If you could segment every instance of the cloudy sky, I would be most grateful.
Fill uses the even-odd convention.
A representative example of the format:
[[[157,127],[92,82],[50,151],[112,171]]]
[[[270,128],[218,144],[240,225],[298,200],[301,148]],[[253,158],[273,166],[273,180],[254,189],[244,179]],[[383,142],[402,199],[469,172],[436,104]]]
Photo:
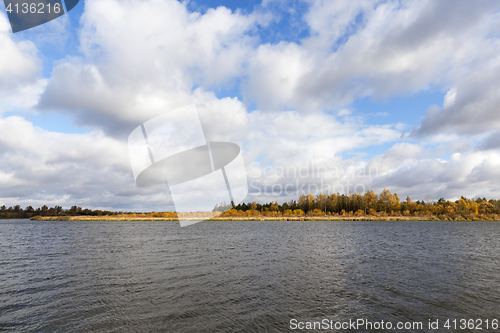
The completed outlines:
[[[206,124],[212,140],[236,142],[243,148],[250,189],[247,201],[287,200],[308,191],[318,194],[322,189],[339,192],[388,189],[402,197],[456,199],[462,195],[500,198],[500,4],[497,0],[410,0],[406,1],[330,0],[197,1],[151,0],[82,0],[69,14],[44,25],[12,35],[4,6],[0,4],[0,204],[81,206],[117,210],[167,210],[169,197],[164,191],[141,189],[135,185],[128,154],[127,139],[131,131],[145,121],[174,109],[195,103],[204,111]]]

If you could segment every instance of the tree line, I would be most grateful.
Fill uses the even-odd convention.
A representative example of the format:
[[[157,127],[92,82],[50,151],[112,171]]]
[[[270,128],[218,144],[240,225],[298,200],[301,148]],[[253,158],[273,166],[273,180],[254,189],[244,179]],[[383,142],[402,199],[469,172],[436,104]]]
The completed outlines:
[[[395,216],[434,217],[445,219],[489,217],[500,214],[500,200],[483,198],[469,199],[463,196],[454,202],[441,198],[436,201],[431,199],[414,201],[408,196],[402,202],[397,193],[392,194],[389,190],[385,189],[377,195],[374,191],[368,191],[364,193],[357,193],[342,194],[338,193],[313,195],[314,194],[302,195],[297,199],[279,205],[276,200],[266,204],[259,204],[255,202],[238,204],[223,214],[227,216],[256,216],[260,215],[269,216],[354,216]]]
[[[214,212],[224,212],[222,216],[233,217],[252,217],[261,216],[270,217],[293,216],[400,216],[427,217],[436,217],[440,219],[475,219],[483,217],[493,219],[498,219],[500,212],[500,200],[481,198],[469,199],[463,196],[454,202],[442,198],[436,201],[430,199],[413,201],[408,195],[405,200],[401,201],[397,193],[392,194],[389,190],[385,189],[377,195],[373,190],[362,193],[357,193],[342,194],[338,193],[313,195],[314,194],[302,195],[296,200],[292,200],[279,204],[276,200],[264,204],[256,203],[226,204],[216,205]],[[74,205],[69,209],[63,209],[60,205],[50,208],[45,205],[36,209],[30,206],[23,209],[18,205],[7,208],[4,204],[0,209],[0,219],[30,218],[36,216],[86,216],[125,215],[143,217],[177,217],[176,213],[170,212],[130,213],[85,209]],[[192,214],[196,215],[196,212],[182,214]]]
[[[0,208],[0,219],[7,219],[30,218],[36,216],[81,216],[86,215],[93,216],[110,215],[114,215],[118,214],[117,212],[98,210],[85,209],[77,206],[73,206],[69,209],[64,209],[60,206],[55,206],[50,208],[45,205],[36,209],[31,206],[28,206],[24,209],[19,205],[12,207],[7,208],[4,204]]]

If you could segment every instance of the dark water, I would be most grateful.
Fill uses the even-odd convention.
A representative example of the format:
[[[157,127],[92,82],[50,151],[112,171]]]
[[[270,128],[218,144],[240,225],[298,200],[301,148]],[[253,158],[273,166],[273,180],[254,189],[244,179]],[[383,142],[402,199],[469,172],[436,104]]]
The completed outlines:
[[[401,331],[428,331],[428,320],[465,319],[483,319],[483,332],[487,331],[484,322],[500,318],[500,223],[449,222],[204,222],[182,229],[176,222],[36,222],[19,220],[0,222],[0,331],[68,332],[292,332],[290,320],[307,321],[364,319],[373,321],[424,322],[423,330],[406,329]],[[440,332],[472,332],[468,329],[440,328]],[[375,330],[359,328],[355,330],[332,330],[354,332]]]

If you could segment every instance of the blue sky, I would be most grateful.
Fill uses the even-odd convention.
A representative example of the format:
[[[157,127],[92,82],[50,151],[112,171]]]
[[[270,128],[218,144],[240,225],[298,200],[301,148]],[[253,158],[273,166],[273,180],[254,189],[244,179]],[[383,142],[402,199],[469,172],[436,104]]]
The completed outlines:
[[[331,1],[269,0],[263,1],[82,0],[69,14],[44,25],[16,34],[11,34],[4,8],[0,8],[0,63],[9,64],[0,67],[0,186],[0,200],[8,204],[74,204],[113,209],[161,210],[165,203],[165,194],[135,187],[127,151],[127,135],[137,125],[169,110],[191,104],[201,105],[210,116],[207,125],[214,138],[240,143],[247,167],[256,162],[263,168],[298,168],[305,165],[337,169],[376,167],[377,175],[354,177],[304,177],[299,183],[355,184],[377,191],[387,188],[404,196],[452,199],[461,196],[500,197],[500,188],[492,181],[500,168],[499,142],[500,118],[497,105],[500,101],[499,36],[498,24],[500,4],[493,1],[409,1],[402,4],[397,1]],[[296,183],[297,179],[286,175],[276,178],[249,175],[249,181],[259,185]],[[247,201],[289,200],[294,196],[263,192],[250,194]]]

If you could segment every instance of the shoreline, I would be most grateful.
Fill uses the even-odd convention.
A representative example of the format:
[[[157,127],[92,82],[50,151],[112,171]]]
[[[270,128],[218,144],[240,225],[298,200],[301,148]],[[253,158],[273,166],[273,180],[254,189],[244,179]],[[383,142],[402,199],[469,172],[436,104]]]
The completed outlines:
[[[339,216],[332,217],[312,216],[306,216],[302,217],[230,217],[210,218],[203,221],[291,221],[373,221],[377,222],[404,221],[440,221],[444,222],[455,221],[467,221],[471,222],[478,221],[490,221],[494,222],[500,220],[492,219],[488,219],[483,216],[476,218],[466,219],[462,217],[443,219],[434,216],[428,217],[387,216],[347,216],[343,217]],[[178,218],[154,217],[135,217],[113,216],[62,216],[58,217],[52,216],[36,216],[29,219],[35,221],[78,221],[82,222],[87,221],[178,221]],[[195,221],[200,220],[200,218],[190,218],[185,220]]]

